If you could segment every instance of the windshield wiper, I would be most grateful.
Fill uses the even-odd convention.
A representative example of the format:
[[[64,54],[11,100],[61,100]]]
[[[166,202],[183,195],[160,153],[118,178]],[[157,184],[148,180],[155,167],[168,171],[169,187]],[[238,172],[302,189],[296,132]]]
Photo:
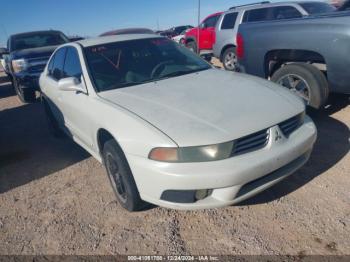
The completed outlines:
[[[202,69],[187,70],[183,70],[177,71],[167,74],[164,75],[160,78],[156,80],[159,80],[167,78],[179,76],[193,73],[209,69],[210,68],[200,68]]]

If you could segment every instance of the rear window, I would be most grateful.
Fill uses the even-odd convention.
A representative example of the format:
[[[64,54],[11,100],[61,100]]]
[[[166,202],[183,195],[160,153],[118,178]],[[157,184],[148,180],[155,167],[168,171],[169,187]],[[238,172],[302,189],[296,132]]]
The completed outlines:
[[[26,49],[43,47],[46,46],[51,46],[60,45],[65,43],[69,41],[68,40],[63,34],[57,33],[40,33],[36,34],[28,34],[15,36],[12,40],[11,45],[11,51]]]
[[[336,10],[334,7],[326,3],[320,3],[316,2],[314,3],[300,3],[300,4],[305,10],[308,14],[319,14],[332,12]]]
[[[233,29],[235,27],[235,23],[237,18],[238,13],[230,13],[225,15],[222,22],[221,27],[222,30],[229,29]]]

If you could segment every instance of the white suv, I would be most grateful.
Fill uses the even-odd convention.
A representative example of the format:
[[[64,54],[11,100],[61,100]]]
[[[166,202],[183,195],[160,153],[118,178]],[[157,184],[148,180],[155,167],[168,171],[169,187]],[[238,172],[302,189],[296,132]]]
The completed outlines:
[[[214,56],[220,59],[226,70],[235,71],[237,61],[235,53],[236,41],[236,35],[238,30],[238,26],[242,23],[251,22],[256,22],[276,20],[298,18],[303,16],[331,12],[335,10],[331,5],[323,2],[313,2],[281,2],[277,3],[263,2],[233,7],[221,15],[221,16],[216,26],[216,41],[213,48]]]

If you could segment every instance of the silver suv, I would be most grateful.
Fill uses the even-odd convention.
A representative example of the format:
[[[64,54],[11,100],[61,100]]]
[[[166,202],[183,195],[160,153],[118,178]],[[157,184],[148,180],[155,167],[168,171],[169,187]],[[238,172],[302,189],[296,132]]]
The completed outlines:
[[[274,20],[298,18],[303,16],[331,12],[335,10],[332,6],[324,2],[310,2],[281,2],[277,3],[263,2],[233,7],[223,13],[219,19],[215,29],[216,35],[216,41],[213,47],[214,56],[220,59],[226,70],[235,71],[236,69],[237,61],[235,52],[236,42],[236,35],[238,30],[238,26],[242,23],[251,22],[269,21]]]

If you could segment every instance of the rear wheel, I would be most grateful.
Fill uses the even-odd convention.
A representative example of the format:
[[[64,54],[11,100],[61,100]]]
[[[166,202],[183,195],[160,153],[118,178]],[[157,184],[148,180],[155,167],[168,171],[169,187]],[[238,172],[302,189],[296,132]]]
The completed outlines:
[[[303,63],[292,63],[284,66],[278,70],[272,75],[271,80],[289,89],[303,99],[307,105],[316,109],[320,108],[326,103],[329,93],[327,80],[324,74],[318,69],[314,66],[309,64]]]
[[[106,170],[114,192],[121,206],[129,211],[136,211],[141,209],[145,206],[145,202],[141,200],[138,190],[131,171],[126,159],[121,149],[114,139],[111,139],[104,144],[103,151],[103,159]]]
[[[229,71],[236,71],[237,67],[237,59],[234,46],[225,50],[225,51],[222,58],[223,64],[225,69]]]
[[[192,52],[197,53],[197,46],[195,42],[193,41],[191,41],[187,43],[186,46],[186,47],[192,51]]]

